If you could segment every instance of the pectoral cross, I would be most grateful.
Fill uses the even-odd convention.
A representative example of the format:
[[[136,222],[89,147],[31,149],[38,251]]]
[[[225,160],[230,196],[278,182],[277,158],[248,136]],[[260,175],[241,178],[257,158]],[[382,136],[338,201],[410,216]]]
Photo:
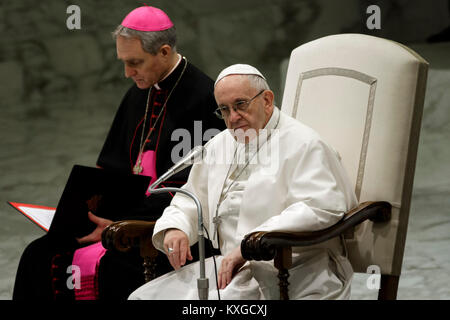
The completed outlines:
[[[142,167],[140,166],[134,166],[133,171],[134,174],[137,175],[142,172]]]

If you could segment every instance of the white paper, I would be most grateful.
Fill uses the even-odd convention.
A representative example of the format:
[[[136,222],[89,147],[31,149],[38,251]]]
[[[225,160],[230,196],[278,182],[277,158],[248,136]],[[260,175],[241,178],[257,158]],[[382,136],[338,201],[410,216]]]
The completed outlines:
[[[55,209],[47,209],[37,208],[25,206],[18,206],[18,208],[24,212],[27,216],[38,224],[43,228],[48,231],[49,228],[53,219],[55,213]]]

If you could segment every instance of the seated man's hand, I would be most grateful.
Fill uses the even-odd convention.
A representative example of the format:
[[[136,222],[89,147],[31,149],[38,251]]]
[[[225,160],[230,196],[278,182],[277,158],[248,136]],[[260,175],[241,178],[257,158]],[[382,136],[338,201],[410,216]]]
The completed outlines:
[[[88,235],[81,238],[76,238],[79,244],[95,243],[101,241],[101,237],[103,230],[113,222],[113,221],[96,216],[91,212],[89,210],[88,215],[89,219],[97,225],[96,229],[91,233]]]
[[[240,245],[236,248],[223,258],[218,274],[218,283],[219,289],[223,289],[229,284],[236,273],[239,269],[247,261],[242,257]]]
[[[184,232],[178,229],[168,229],[165,234],[164,241],[164,248],[167,255],[170,263],[176,271],[186,263],[186,259],[191,260],[193,259],[191,254],[188,237]]]

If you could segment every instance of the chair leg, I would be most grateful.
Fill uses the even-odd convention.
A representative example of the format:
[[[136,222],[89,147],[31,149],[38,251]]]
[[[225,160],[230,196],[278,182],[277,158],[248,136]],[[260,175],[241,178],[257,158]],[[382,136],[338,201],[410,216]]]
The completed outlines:
[[[288,289],[289,283],[288,281],[289,273],[287,269],[280,269],[278,275],[279,280],[280,296],[280,300],[289,300]]]
[[[280,300],[289,300],[288,289],[289,284],[288,280],[289,276],[289,272],[288,270],[292,264],[292,248],[290,247],[278,248],[274,261],[275,267],[278,269],[279,273],[278,273],[280,293]]]
[[[398,287],[399,281],[399,276],[387,275],[381,275],[380,289],[379,290],[378,296],[378,300],[396,300],[397,296]]]
[[[144,271],[144,279],[146,283],[152,280],[156,277],[156,258],[159,252],[154,247],[151,241],[151,235],[144,235],[140,240],[140,254],[144,261],[143,263]]]

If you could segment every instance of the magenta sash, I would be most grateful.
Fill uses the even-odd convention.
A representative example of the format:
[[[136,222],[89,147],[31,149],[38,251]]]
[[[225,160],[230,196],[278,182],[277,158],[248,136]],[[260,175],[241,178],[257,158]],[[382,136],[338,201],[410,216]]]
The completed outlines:
[[[99,292],[98,287],[98,269],[101,259],[107,250],[102,245],[100,241],[96,243],[79,249],[75,251],[72,264],[79,267],[79,275],[73,269],[73,276],[80,276],[79,283],[81,287],[74,286],[75,298],[77,300],[94,300],[98,299]],[[77,279],[75,279],[76,284]]]
[[[151,178],[149,186],[150,185],[157,179],[156,166],[156,155],[155,151],[151,150],[150,150],[143,152],[141,161],[142,171],[140,172],[140,176],[141,175],[152,177]],[[146,196],[148,196],[151,194],[146,191]]]

